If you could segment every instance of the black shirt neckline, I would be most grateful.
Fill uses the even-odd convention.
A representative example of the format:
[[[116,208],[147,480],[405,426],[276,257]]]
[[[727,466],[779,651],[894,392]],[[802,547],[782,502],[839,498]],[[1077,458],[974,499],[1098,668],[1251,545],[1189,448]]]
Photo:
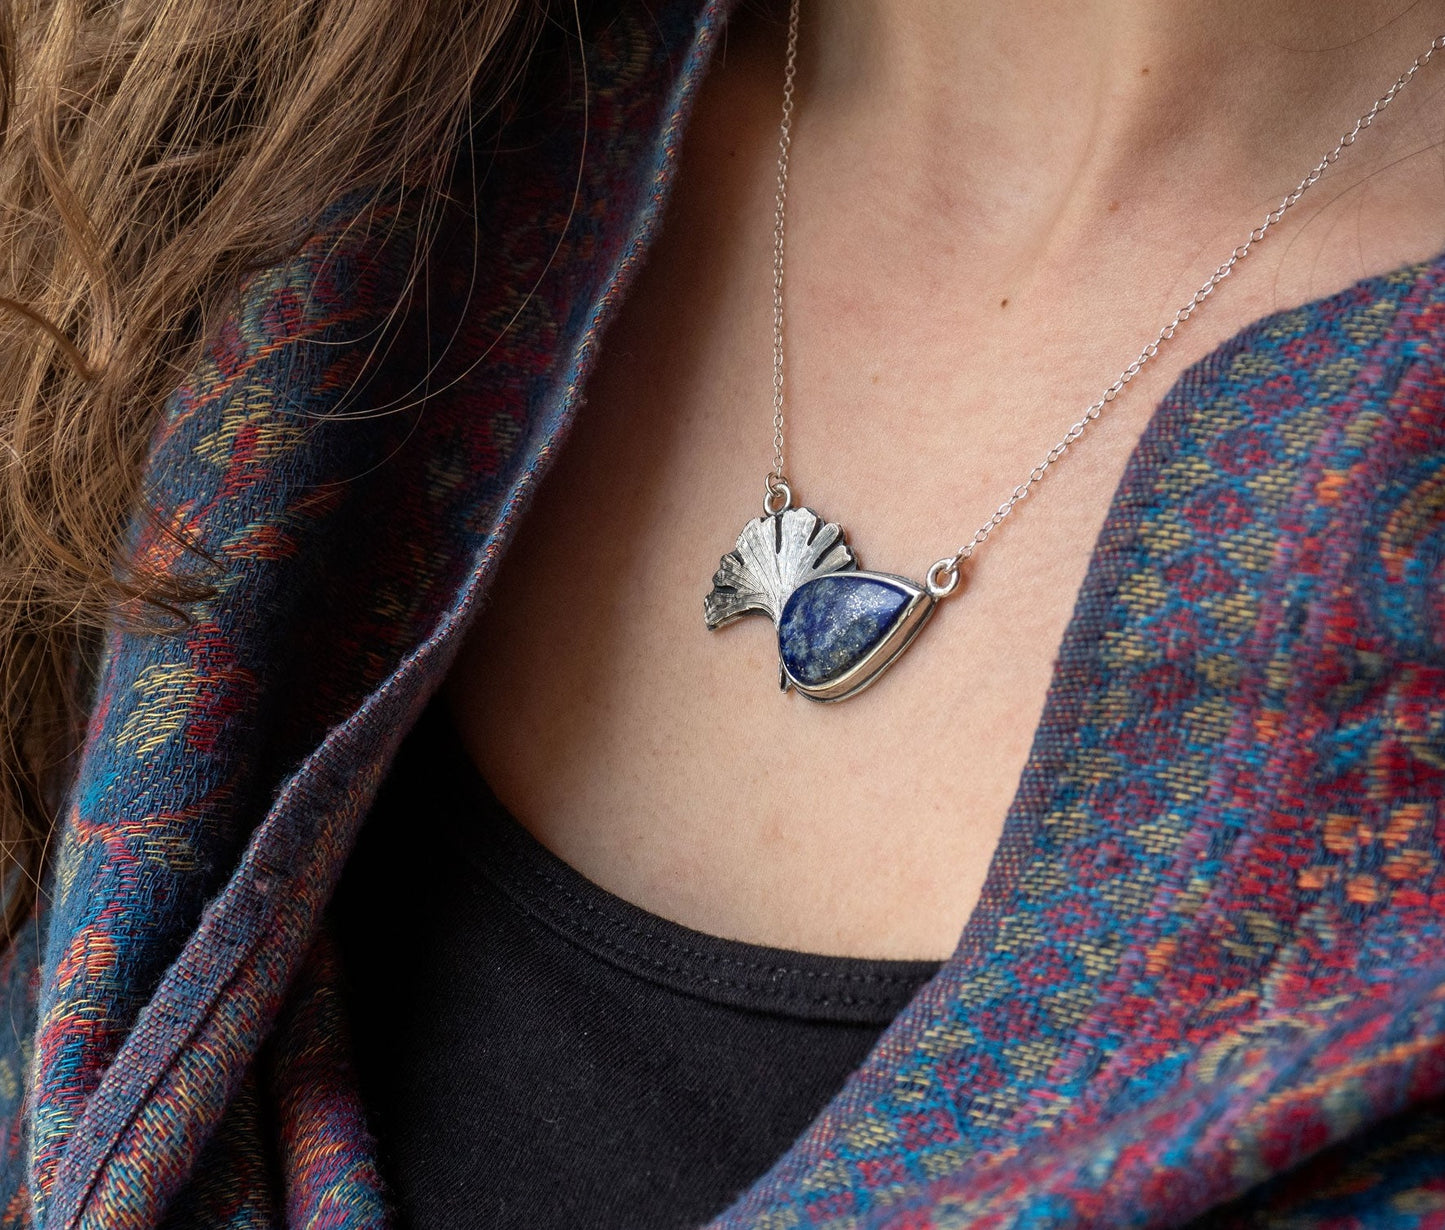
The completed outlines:
[[[942,965],[937,961],[858,958],[801,952],[724,938],[694,930],[643,909],[597,885],[547,848],[502,805],[473,763],[441,704],[434,703],[412,738],[433,742],[432,769],[445,779],[436,784],[463,804],[444,812],[448,820],[440,837],[450,849],[521,911],[586,953],[645,981],[711,1002],[796,1019],[887,1025]]]

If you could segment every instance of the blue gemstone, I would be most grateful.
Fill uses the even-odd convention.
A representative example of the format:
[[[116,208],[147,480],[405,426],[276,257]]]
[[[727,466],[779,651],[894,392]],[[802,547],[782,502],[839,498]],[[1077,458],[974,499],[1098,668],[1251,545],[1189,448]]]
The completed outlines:
[[[812,688],[834,680],[862,660],[883,640],[913,595],[884,579],[844,572],[822,576],[806,582],[790,595],[783,610],[779,626],[780,653],[784,666],[793,679]]]

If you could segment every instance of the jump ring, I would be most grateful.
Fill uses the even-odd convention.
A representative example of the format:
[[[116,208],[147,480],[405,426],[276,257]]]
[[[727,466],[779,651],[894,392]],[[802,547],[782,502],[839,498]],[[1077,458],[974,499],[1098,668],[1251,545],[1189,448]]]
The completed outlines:
[[[772,516],[780,514],[788,509],[792,503],[792,490],[786,479],[770,475],[765,484],[764,515]]]
[[[935,562],[929,569],[925,578],[926,589],[935,600],[940,600],[952,594],[959,584],[961,574],[957,565],[951,557]],[[940,576],[947,576],[947,581],[939,580]]]

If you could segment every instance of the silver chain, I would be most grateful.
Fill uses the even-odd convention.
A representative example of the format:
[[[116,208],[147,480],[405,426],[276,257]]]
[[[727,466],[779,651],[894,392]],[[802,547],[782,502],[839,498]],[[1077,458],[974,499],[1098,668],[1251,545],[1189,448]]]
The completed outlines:
[[[1433,41],[1263,220],[1229,255],[1083,414],[962,547],[931,565],[925,580],[934,598],[947,597],[958,586],[961,563],[969,559],[1090,426],[1173,337],[1235,268],[1375,120],[1445,44],[1445,34]],[[800,0],[790,0],[784,92],[780,131],[776,204],[774,219],[773,348],[774,458],[765,487],[765,511],[775,513],[790,506],[793,495],[784,470],[784,317],[783,304],[786,202],[796,70]]]
[[[785,220],[799,25],[799,0],[791,0],[787,43],[786,66],[778,151],[777,186],[774,221],[773,344],[773,407],[774,411],[773,468],[766,483],[765,506],[770,512],[784,509],[791,503],[791,491],[785,477],[784,459],[784,286]]]

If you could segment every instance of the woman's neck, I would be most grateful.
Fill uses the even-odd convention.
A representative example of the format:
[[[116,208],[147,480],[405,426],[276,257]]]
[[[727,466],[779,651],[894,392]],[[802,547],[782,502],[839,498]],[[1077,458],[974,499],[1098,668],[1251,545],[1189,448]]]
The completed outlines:
[[[901,210],[935,233],[957,229],[1026,248],[1091,225],[1106,212],[1155,219],[1161,197],[1189,203],[1194,216],[1230,217],[1288,189],[1445,26],[1445,3],[1435,0],[1197,0],[1186,5],[1144,0],[808,0],[803,9],[799,130],[819,150],[834,142],[849,146],[879,208]],[[1390,159],[1438,143],[1440,134],[1418,122],[1438,116],[1433,82],[1401,99],[1388,118],[1398,140],[1374,139],[1350,158],[1350,179],[1369,171],[1387,149]]]

